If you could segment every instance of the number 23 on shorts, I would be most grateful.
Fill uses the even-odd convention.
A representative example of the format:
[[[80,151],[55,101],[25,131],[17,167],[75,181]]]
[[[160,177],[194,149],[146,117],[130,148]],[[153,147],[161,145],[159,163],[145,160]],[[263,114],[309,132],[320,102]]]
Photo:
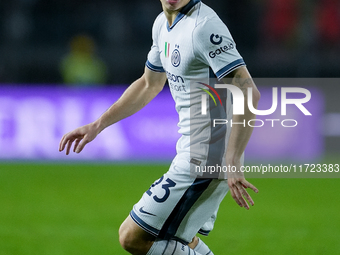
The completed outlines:
[[[170,179],[168,178],[164,181],[168,183],[166,183],[161,186],[162,188],[163,190],[164,188],[165,193],[163,197],[159,197],[156,195],[153,196],[153,198],[156,202],[161,203],[165,202],[168,198],[170,194],[170,188],[176,186],[176,183]],[[147,193],[150,197],[152,195],[151,188],[152,188],[162,183],[164,177],[163,175],[160,179],[150,186],[150,188],[146,191],[146,195]]]

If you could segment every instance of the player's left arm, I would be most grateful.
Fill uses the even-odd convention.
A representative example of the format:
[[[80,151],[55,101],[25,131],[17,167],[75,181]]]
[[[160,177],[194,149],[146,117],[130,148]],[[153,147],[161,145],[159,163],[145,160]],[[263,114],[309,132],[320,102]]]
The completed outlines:
[[[248,96],[251,96],[255,108],[256,108],[260,99],[260,93],[257,88],[246,67],[242,66],[230,73],[227,77],[223,78],[223,83],[230,84],[237,86],[244,93],[245,110],[244,115],[233,115],[233,123],[246,123],[246,125],[239,124],[233,125],[228,144],[226,155],[227,166],[235,166],[238,172],[228,172],[228,183],[233,199],[242,207],[249,209],[248,201],[251,205],[255,205],[251,197],[246,190],[246,188],[250,188],[257,193],[258,189],[244,178],[244,174],[240,171],[241,167],[241,157],[252,134],[253,128],[247,125],[248,121],[257,117],[248,109]],[[247,94],[248,88],[252,88],[252,95]]]

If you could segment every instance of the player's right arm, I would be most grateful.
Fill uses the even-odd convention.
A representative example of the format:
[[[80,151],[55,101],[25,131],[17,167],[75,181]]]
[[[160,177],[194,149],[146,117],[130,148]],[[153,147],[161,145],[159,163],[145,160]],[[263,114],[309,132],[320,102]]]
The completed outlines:
[[[141,109],[151,101],[163,88],[166,81],[166,74],[163,72],[155,72],[146,67],[143,75],[129,86],[120,98],[99,118],[94,122],[78,128],[64,135],[61,140],[59,146],[59,151],[63,151],[66,146],[66,155],[68,155],[74,141],[74,146],[73,151],[77,153],[81,152],[87,143],[91,142],[99,133],[107,127],[135,113]]]

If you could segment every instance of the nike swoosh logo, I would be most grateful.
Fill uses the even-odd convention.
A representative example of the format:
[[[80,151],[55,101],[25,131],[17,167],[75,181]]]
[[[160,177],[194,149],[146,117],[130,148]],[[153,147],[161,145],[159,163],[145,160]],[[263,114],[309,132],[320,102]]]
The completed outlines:
[[[139,210],[141,213],[153,216],[157,216],[153,214],[145,211],[144,211],[142,206]]]

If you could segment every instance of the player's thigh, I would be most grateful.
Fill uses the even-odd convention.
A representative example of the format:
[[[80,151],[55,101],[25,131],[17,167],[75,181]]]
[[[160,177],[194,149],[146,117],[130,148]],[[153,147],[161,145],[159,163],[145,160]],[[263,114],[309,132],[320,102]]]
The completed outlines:
[[[226,180],[222,180],[212,179],[210,181],[206,179],[201,182],[209,182],[209,184],[193,205],[189,208],[188,212],[183,216],[182,220],[177,229],[175,236],[183,240],[189,240],[197,233],[208,235],[213,228],[219,206],[228,191],[228,186]],[[200,182],[199,178],[197,183]]]
[[[132,218],[140,227],[156,237],[163,238],[165,237],[160,234],[166,232],[167,227],[166,222],[172,222],[171,218],[176,218],[174,212],[183,199],[183,196],[191,186],[195,179],[190,176],[189,169],[186,173],[178,170],[176,165],[172,164],[168,172],[164,174],[161,178],[155,181],[151,186],[143,195],[141,199],[134,205],[130,215]],[[192,238],[187,241],[191,241]]]

